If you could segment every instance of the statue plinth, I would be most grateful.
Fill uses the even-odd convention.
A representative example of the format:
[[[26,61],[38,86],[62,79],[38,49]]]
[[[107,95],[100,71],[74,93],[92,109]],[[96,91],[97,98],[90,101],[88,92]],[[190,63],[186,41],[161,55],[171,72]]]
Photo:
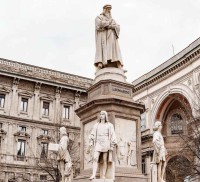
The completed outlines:
[[[117,68],[111,67],[106,67],[108,68],[104,68],[99,70],[95,73],[95,78],[94,82],[96,83],[102,80],[108,80],[112,79],[113,80],[122,82],[126,82],[125,70]]]
[[[141,134],[140,115],[144,110],[144,106],[140,104],[133,102],[132,97],[132,93],[133,85],[128,83],[124,80],[119,81],[115,75],[111,78],[107,77],[106,79],[98,75],[101,75],[109,69],[103,68],[95,78],[95,84],[88,89],[88,102],[76,110],[77,115],[80,117],[81,125],[81,163],[80,167],[81,173],[79,177],[73,180],[80,182],[90,181],[87,179],[91,176],[92,168],[92,155],[86,152],[89,145],[88,141],[88,137],[94,124],[97,123],[100,111],[107,111],[109,120],[114,126],[117,139],[117,146],[114,151],[115,155],[114,157],[115,163],[115,171],[111,179],[105,179],[109,181],[109,180],[117,182],[133,182],[131,181],[140,182],[146,182],[148,181],[147,177],[142,174],[141,169]],[[104,181],[103,179],[99,179],[98,175],[96,180]],[[122,69],[116,68],[120,72]],[[98,79],[101,77],[103,79]]]

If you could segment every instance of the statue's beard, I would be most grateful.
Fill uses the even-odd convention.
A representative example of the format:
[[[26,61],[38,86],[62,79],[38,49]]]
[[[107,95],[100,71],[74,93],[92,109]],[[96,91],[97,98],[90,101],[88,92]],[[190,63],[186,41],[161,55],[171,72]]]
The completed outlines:
[[[107,18],[111,19],[112,18],[111,13],[106,13],[104,14]]]

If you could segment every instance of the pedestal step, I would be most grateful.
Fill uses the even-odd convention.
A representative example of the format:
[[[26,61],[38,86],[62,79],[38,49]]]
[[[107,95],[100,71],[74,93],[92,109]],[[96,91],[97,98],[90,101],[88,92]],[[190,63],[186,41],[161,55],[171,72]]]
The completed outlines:
[[[91,180],[91,182],[114,182],[114,180],[112,179],[95,179]]]

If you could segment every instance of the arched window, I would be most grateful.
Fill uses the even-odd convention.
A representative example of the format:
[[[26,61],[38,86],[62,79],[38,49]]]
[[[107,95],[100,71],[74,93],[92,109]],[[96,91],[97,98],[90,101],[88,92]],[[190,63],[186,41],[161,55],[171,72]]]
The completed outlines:
[[[183,119],[181,115],[177,113],[176,113],[172,115],[171,118],[171,134],[183,134]]]

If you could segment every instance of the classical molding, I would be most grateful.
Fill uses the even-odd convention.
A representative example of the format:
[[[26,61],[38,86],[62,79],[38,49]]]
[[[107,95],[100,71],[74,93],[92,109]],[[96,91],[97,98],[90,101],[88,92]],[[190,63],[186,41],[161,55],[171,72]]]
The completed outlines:
[[[46,142],[48,143],[54,140],[51,139],[53,138],[48,135],[42,135],[44,134],[40,135],[37,137],[37,141],[38,140],[41,142]]]
[[[161,65],[150,72],[141,77],[131,83],[134,85],[133,94],[134,95],[140,93],[149,87],[151,87],[154,85],[155,85],[169,77],[173,75],[187,66],[196,60],[200,57],[200,49],[198,41],[200,40],[197,40],[198,45],[188,52],[185,52],[188,50],[183,50],[183,51],[176,55],[166,62]]]
[[[3,93],[9,93],[11,90],[12,89],[4,86],[1,86],[0,88],[0,92]]]
[[[26,91],[22,91],[18,92],[18,94],[19,96],[31,98],[33,95],[33,93]]]
[[[75,103],[72,99],[63,99],[65,100],[61,100],[60,103],[63,104],[71,105]]]
[[[55,97],[48,95],[40,95],[40,100],[48,101],[52,102],[55,98]]]
[[[14,134],[15,137],[17,142],[17,139],[21,138],[19,139],[25,139],[25,140],[30,138],[31,136],[26,132],[19,131],[15,133]]]
[[[89,88],[93,83],[93,80],[89,78],[79,76],[62,72],[57,71],[45,68],[39,67],[13,61],[1,58],[0,59],[0,70],[8,75],[18,75],[18,77],[21,77],[26,79],[31,78],[31,80],[38,80],[47,81],[56,84],[56,83],[60,85],[61,84],[65,85],[65,88],[68,84],[69,88],[75,87],[78,90],[85,92],[85,90]]]

